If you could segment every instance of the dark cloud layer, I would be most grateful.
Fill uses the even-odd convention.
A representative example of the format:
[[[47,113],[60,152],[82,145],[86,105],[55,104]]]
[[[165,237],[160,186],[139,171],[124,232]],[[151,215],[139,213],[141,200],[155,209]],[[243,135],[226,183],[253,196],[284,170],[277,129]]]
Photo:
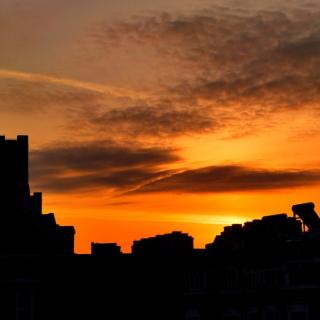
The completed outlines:
[[[54,145],[31,153],[30,161],[32,182],[34,187],[59,193],[86,190],[100,189],[113,190],[121,194],[160,192],[189,193],[211,193],[266,190],[273,189],[282,189],[320,183],[320,172],[316,170],[271,170],[251,168],[237,165],[225,166],[211,166],[189,170],[177,169],[167,169],[172,164],[176,164],[180,159],[174,150],[163,148],[144,148],[137,146],[120,145],[110,141],[103,141],[78,144]]]
[[[143,184],[166,175],[170,173],[170,171],[153,171],[147,168],[143,169],[139,168],[131,168],[126,170],[109,171],[106,169],[103,171],[87,173],[78,173],[74,176],[56,176],[53,174],[45,176],[40,180],[34,180],[34,185],[37,189],[46,190],[54,193],[77,192],[81,191],[86,192],[101,189],[99,190],[117,191],[118,193],[127,192],[138,187]]]
[[[189,193],[211,193],[228,192],[251,191],[278,189],[283,189],[292,187],[296,187],[319,183],[320,179],[320,171],[296,170],[273,170],[258,169],[240,166],[212,166],[208,167],[185,171],[173,174],[153,182],[146,184],[134,192],[166,192]]]
[[[123,108],[115,108],[105,112],[88,115],[87,119],[85,120],[87,127],[93,126],[97,130],[106,130],[110,133],[124,132],[129,136],[141,137],[146,136],[175,136],[192,133],[200,133],[212,131],[215,126],[214,120],[209,116],[207,116],[204,108],[177,108],[173,105],[161,104],[163,105],[153,106],[142,105]]]
[[[159,165],[176,161],[179,159],[172,150],[157,148],[146,148],[134,146],[121,145],[111,141],[96,141],[80,144],[67,144],[51,146],[44,149],[33,151],[31,155],[31,161],[34,166],[46,162],[48,168],[53,167],[58,167],[62,169],[87,170],[93,169],[97,170],[105,168],[124,168],[142,166],[152,166]]]
[[[55,145],[39,150],[33,151],[30,156],[31,178],[35,186],[43,189],[59,192],[83,189],[102,188],[127,189],[133,186],[137,186],[142,183],[163,175],[170,171],[163,170],[161,167],[170,163],[178,161],[180,159],[174,150],[157,148],[145,148],[137,146],[121,145],[111,141],[101,141],[78,144],[74,144]]]

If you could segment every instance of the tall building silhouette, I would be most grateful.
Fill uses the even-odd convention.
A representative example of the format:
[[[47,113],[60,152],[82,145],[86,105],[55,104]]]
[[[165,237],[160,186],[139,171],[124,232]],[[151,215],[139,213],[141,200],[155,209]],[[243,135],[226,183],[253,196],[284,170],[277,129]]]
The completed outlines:
[[[0,254],[73,254],[74,250],[74,228],[69,226],[60,226],[56,223],[54,213],[42,214],[42,193],[38,192],[30,194],[28,166],[28,136],[18,136],[16,140],[6,140],[4,136],[0,136],[0,217],[2,226],[0,234]]]

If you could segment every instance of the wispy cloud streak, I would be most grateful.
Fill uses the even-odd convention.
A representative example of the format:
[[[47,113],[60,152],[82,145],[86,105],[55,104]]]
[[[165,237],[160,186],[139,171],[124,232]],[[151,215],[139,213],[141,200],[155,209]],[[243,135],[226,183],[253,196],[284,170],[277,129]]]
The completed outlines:
[[[165,148],[143,148],[137,145],[126,145],[117,143],[113,141],[102,141],[98,142],[76,143],[68,143],[62,146],[55,144],[32,152],[30,160],[31,166],[31,177],[34,185],[43,189],[58,193],[62,192],[87,191],[94,189],[114,190],[119,195],[131,195],[141,193],[210,193],[258,191],[284,189],[319,184],[320,180],[320,171],[313,169],[308,170],[290,169],[280,169],[276,170],[238,165],[225,165],[202,167],[191,169],[179,168],[179,163],[182,159],[178,155],[176,150]],[[171,169],[174,163],[176,169]]]
[[[258,191],[282,189],[318,184],[320,181],[320,170],[276,170],[257,168],[253,168],[236,165],[230,165],[228,166],[213,166],[182,171],[174,173],[151,183],[147,183],[143,186],[135,190],[134,193],[164,192],[175,193],[210,193],[233,192]]]
[[[56,84],[91,91],[93,92],[120,98],[126,97],[135,100],[145,99],[149,99],[153,97],[152,95],[145,92],[134,90],[120,88],[113,86],[95,83],[76,80],[77,79],[72,79],[40,74],[15,71],[0,69],[0,78],[4,78],[15,79],[33,82],[45,83],[52,84]]]

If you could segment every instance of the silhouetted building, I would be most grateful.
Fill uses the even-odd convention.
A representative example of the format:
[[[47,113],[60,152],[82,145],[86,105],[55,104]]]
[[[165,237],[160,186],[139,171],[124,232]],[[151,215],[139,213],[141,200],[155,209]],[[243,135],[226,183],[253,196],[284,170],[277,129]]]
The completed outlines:
[[[266,216],[259,220],[257,219],[246,223],[242,226],[241,224],[236,224],[224,227],[224,231],[216,237],[213,243],[206,245],[206,249],[210,252],[224,255],[228,252],[238,255],[253,255],[255,258],[261,254],[264,255],[270,254],[275,255],[281,250],[286,250],[286,246],[290,243],[300,238],[302,234],[301,222],[293,217],[289,217],[285,214],[276,214],[274,215]]]
[[[320,241],[319,218],[315,211],[313,202],[293,206],[294,217],[289,217],[285,214],[279,214],[267,216],[248,222],[243,225],[234,225],[225,227],[223,232],[216,237],[214,241],[206,246],[206,255],[201,259],[192,260],[185,275],[185,320],[215,319],[224,320],[299,320],[320,319],[320,309],[316,298],[320,293]],[[303,224],[308,227],[308,232],[304,231]]]
[[[121,247],[119,246],[115,243],[96,243],[92,242],[91,245],[91,254],[94,255],[102,256],[115,257],[121,255]]]
[[[30,196],[28,168],[28,136],[18,136],[16,140],[6,140],[4,136],[0,136],[0,214],[2,226],[0,234],[0,254],[73,254],[74,250],[74,227],[59,226],[56,222],[53,213],[45,214],[42,213],[42,194],[37,192]]]
[[[154,236],[156,237],[144,238],[134,242],[132,246],[132,254],[138,256],[180,256],[192,253],[193,249],[193,238],[187,234],[178,231],[174,231],[170,234],[158,235]]]

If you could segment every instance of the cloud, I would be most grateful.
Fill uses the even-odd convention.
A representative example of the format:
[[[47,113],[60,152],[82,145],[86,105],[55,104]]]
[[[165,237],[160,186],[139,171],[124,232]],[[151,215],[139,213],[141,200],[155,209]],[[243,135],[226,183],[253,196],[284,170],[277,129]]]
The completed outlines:
[[[35,181],[34,185],[36,189],[40,189],[54,193],[77,192],[86,192],[99,190],[112,191],[119,193],[128,192],[150,181],[163,177],[172,172],[170,171],[156,171],[145,168],[146,169],[138,168],[132,168],[127,170],[121,170],[108,172],[107,170],[98,172],[91,172],[90,174],[80,173],[75,176],[68,176],[62,177],[58,175],[56,177],[53,173],[49,176],[45,177],[41,180]]]
[[[256,123],[283,112],[297,112],[305,110],[319,111],[320,92],[318,88],[320,84],[320,28],[318,22],[320,18],[320,5],[300,6],[295,1],[290,8],[283,9],[280,5],[270,10],[245,9],[241,10],[214,8],[184,15],[164,13],[156,15],[134,17],[131,21],[124,21],[112,24],[104,23],[91,34],[92,41],[107,54],[118,51],[138,52],[142,55],[155,56],[160,61],[161,77],[159,81],[172,108],[181,108],[183,114],[195,115],[195,122],[201,117],[206,132],[227,128],[241,128],[244,124],[255,127]],[[143,128],[144,116],[140,119],[128,116],[126,119],[111,112],[104,115],[100,120],[108,124],[115,118],[119,122],[126,124],[130,123],[129,129]],[[175,135],[185,131],[174,130],[174,121],[167,126],[173,128],[170,134]],[[190,133],[199,132],[198,127],[190,127]],[[151,106],[150,117],[154,114]]]
[[[114,86],[82,81],[74,79],[41,74],[23,72],[0,69],[0,111],[11,112],[32,112],[48,110],[54,108],[64,110],[69,108],[77,112],[98,106],[102,104],[105,105],[112,100],[114,104],[117,99],[133,102],[138,101],[141,99],[151,99],[151,96],[146,92],[122,88]]]
[[[100,95],[87,90],[72,88],[67,88],[63,85],[57,84],[38,82],[32,82],[19,79],[0,79],[0,112],[13,113],[18,112],[27,114],[41,113],[54,110],[59,111],[65,114],[69,111],[76,110],[80,108],[86,108],[90,105],[95,105],[101,101],[101,97]]]
[[[90,82],[81,81],[74,79],[42,74],[24,72],[0,69],[0,78],[8,79],[12,79],[26,81],[33,83],[37,83],[50,84],[57,85],[90,91],[94,93],[101,94],[108,96],[121,97],[119,98],[126,97],[135,100],[151,98],[152,96],[147,93],[142,91],[126,89],[114,86],[101,84]]]
[[[230,166],[212,166],[179,172],[173,173],[155,181],[144,185],[133,192],[136,193],[162,192],[191,193],[211,193],[232,192],[255,191],[278,189],[284,189],[292,187],[298,187],[320,183],[320,170],[273,170],[259,169],[235,165]]]
[[[118,143],[110,141],[95,141],[91,142],[55,144],[38,150],[32,151],[30,157],[30,174],[32,183],[35,187],[55,192],[71,191],[80,189],[85,190],[89,190],[98,188],[115,189],[121,189],[125,190],[134,186],[135,187],[141,184],[164,175],[171,171],[163,169],[163,166],[180,160],[175,151],[175,150],[163,148],[145,148],[133,145],[122,145]]]
[[[83,136],[88,134],[94,136],[98,133],[103,138],[118,137],[153,137],[176,136],[192,133],[202,133],[211,131],[216,127],[214,121],[203,107],[193,108],[178,105],[159,97],[155,94],[137,90],[125,89],[117,87],[40,74],[4,70],[0,70],[0,112],[18,112],[27,114],[52,112],[54,110],[65,119],[64,129],[68,131],[76,131],[78,135]]]
[[[212,166],[193,169],[184,169],[177,166],[181,160],[176,151],[172,149],[157,147],[144,148],[137,145],[120,144],[113,141],[101,141],[99,142],[66,143],[62,145],[54,144],[31,152],[30,159],[30,175],[33,187],[56,193],[78,191],[105,190],[113,191],[119,194],[129,194],[159,192],[180,193],[209,193],[255,191],[291,188],[316,184],[320,182],[320,170],[269,170],[238,165]],[[171,169],[173,164],[176,169]]]
[[[85,113],[82,118],[86,128],[91,129],[93,132],[98,131],[102,133],[107,132],[116,135],[122,132],[129,137],[146,137],[153,136],[157,137],[176,136],[193,133],[198,133],[211,132],[215,127],[215,121],[209,116],[204,108],[180,108],[170,104],[163,103],[158,105],[139,105],[120,108],[111,108],[109,111]]]
[[[281,113],[310,111],[312,117],[319,116],[320,102],[320,28],[318,22],[320,18],[319,5],[300,8],[296,2],[287,10],[276,8],[268,11],[249,8],[236,9],[219,7],[186,14],[163,14],[136,17],[128,21],[100,24],[90,35],[91,45],[95,51],[97,46],[105,52],[104,60],[112,53],[114,64],[119,56],[117,68],[121,71],[124,60],[127,64],[126,55],[131,56],[133,52],[141,58],[138,62],[147,58],[143,65],[130,63],[130,78],[142,70],[154,75],[154,82],[150,86],[138,83],[134,85],[138,89],[124,88],[49,75],[5,70],[0,70],[0,111],[10,112],[14,111],[29,112],[57,109],[65,119],[65,130],[74,131],[74,122],[77,127],[77,135],[99,136],[107,139],[117,137],[131,139],[155,138],[159,139],[206,133],[224,133],[233,137],[255,132],[266,125],[272,126],[272,117]]]
[[[94,142],[74,143],[63,143],[63,145],[57,144],[38,150],[32,151],[31,156],[32,165],[36,166],[46,162],[47,167],[59,167],[60,169],[89,170],[99,170],[105,168],[123,168],[145,166],[153,166],[170,163],[179,160],[179,157],[175,154],[174,150],[157,148],[145,148],[132,145],[122,145],[112,141],[92,141]]]

